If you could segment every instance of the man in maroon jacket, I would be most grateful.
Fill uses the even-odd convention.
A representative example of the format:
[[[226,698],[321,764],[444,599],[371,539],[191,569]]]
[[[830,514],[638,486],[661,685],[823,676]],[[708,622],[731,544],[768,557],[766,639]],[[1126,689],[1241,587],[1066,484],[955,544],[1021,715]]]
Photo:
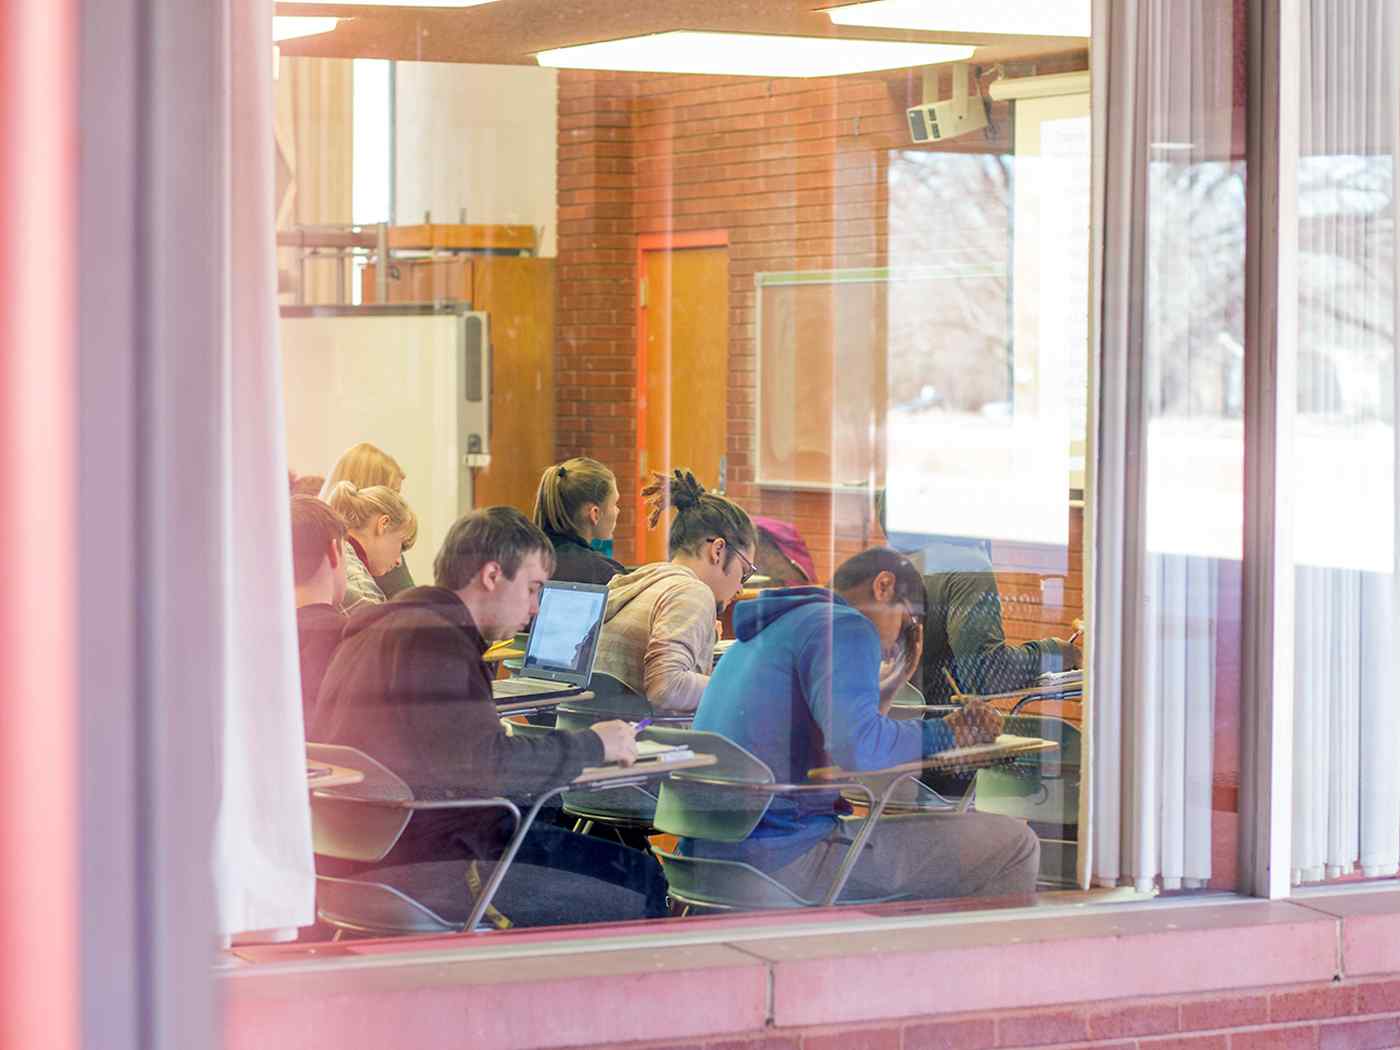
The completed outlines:
[[[513,508],[495,507],[465,515],[452,526],[434,563],[436,586],[412,588],[352,615],[322,685],[309,739],[357,747],[390,768],[423,799],[475,796],[526,796],[566,784],[586,766],[612,762],[632,764],[637,754],[633,727],[622,721],[604,722],[582,731],[538,737],[508,736],[497,718],[488,668],[482,658],[491,640],[511,638],[538,612],[539,591],[553,569],[553,545],[535,525]],[[491,860],[501,854],[509,824],[496,811],[447,811],[417,813],[382,866],[445,859]],[[567,850],[550,840],[548,856],[585,853],[613,845],[575,835]],[[567,833],[538,823],[540,840]],[[520,859],[537,855],[544,846],[538,840]],[[618,871],[618,858],[604,858],[607,869]],[[655,863],[638,852],[636,860]],[[624,869],[635,858],[622,858]]]

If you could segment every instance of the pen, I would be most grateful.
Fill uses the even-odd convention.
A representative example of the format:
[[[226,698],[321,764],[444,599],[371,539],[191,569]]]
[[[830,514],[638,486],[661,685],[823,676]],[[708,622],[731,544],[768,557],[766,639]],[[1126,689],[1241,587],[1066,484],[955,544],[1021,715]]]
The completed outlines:
[[[634,724],[633,728],[635,732],[640,732],[652,724],[653,718],[648,717]]]

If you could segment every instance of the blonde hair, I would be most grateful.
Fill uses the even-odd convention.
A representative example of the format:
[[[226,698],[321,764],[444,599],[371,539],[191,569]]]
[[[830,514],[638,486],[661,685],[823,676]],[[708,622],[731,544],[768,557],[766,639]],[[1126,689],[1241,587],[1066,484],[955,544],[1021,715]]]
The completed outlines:
[[[389,517],[391,529],[405,529],[403,550],[410,549],[415,543],[418,524],[416,515],[400,495],[389,487],[380,485],[360,489],[352,481],[340,481],[331,491],[327,503],[346,523],[350,529],[365,528],[381,515]]]
[[[362,442],[351,447],[340,456],[321,487],[320,498],[329,502],[331,492],[341,481],[349,481],[361,489],[384,485],[398,493],[406,476],[399,464],[394,458],[370,443]]]
[[[577,516],[586,505],[592,503],[603,506],[616,483],[615,474],[602,463],[589,457],[577,457],[545,469],[540,481],[532,516],[534,524],[540,528],[558,534],[570,534],[579,532]]]

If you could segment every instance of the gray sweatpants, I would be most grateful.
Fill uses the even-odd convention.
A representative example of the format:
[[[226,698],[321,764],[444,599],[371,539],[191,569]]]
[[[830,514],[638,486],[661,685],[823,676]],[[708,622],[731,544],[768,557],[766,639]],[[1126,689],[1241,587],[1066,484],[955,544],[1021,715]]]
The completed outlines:
[[[964,896],[993,897],[1033,894],[1039,865],[1039,840],[1024,822],[999,815],[971,812],[964,814],[901,815],[883,818],[869,839],[839,899],[844,900],[878,897],[898,893],[918,900]],[[771,876],[806,898],[821,898],[829,888],[861,824],[845,820],[832,836]]]

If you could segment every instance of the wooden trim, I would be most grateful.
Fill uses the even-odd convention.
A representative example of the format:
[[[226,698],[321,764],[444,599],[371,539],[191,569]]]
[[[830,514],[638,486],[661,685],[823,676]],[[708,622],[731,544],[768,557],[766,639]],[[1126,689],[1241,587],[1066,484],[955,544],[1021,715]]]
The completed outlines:
[[[1297,298],[1297,166],[1299,153],[1301,14],[1299,0],[1249,0],[1249,86],[1247,132],[1246,352],[1245,356],[1242,755],[1240,860],[1242,888],[1261,897],[1282,898],[1290,894],[1292,819],[1294,589],[1292,510],[1293,494],[1293,420],[1296,403]]]
[[[639,235],[635,266],[636,354],[635,358],[636,388],[635,438],[637,483],[634,505],[634,562],[640,562],[644,548],[643,537],[643,524],[645,520],[645,504],[641,494],[642,482],[651,466],[645,460],[648,417],[647,394],[648,373],[646,348],[648,335],[647,308],[643,293],[646,276],[646,252],[671,251],[698,248],[729,247],[729,230],[718,229],[705,231],[674,231]]]
[[[508,250],[533,252],[537,250],[537,235],[534,227],[521,225],[418,224],[414,225],[390,227],[388,231],[388,244],[391,250]]]

